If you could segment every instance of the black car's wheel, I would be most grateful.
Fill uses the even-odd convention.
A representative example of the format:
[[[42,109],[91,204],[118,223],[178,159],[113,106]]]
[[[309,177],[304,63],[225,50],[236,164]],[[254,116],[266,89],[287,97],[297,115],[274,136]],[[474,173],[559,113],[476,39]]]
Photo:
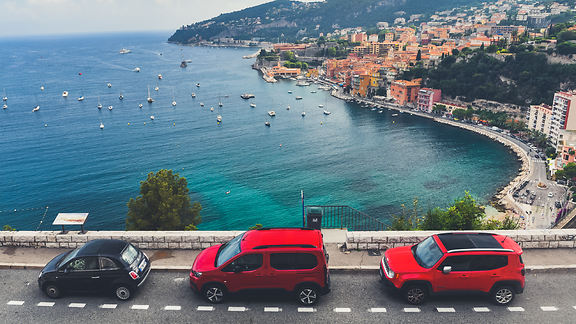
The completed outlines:
[[[513,301],[516,295],[512,287],[508,286],[500,286],[494,290],[492,294],[492,298],[493,302],[497,305],[503,306],[507,305]]]
[[[214,303],[214,304],[221,303],[226,297],[227,292],[226,291],[221,285],[214,284],[206,287],[203,294],[209,302]]]
[[[51,298],[55,299],[60,297],[62,293],[60,289],[57,285],[52,283],[49,283],[44,286],[44,291],[47,296]]]
[[[297,296],[298,300],[301,304],[309,306],[314,304],[319,300],[320,296],[318,289],[312,286],[303,286],[296,290],[297,292]]]
[[[117,298],[124,301],[130,299],[130,298],[132,294],[132,290],[129,286],[122,284],[118,285],[117,285],[114,291]]]
[[[423,286],[419,285],[412,285],[414,286],[410,286],[404,290],[403,296],[406,301],[411,304],[416,305],[422,304],[426,299],[427,297],[427,292],[425,288]]]

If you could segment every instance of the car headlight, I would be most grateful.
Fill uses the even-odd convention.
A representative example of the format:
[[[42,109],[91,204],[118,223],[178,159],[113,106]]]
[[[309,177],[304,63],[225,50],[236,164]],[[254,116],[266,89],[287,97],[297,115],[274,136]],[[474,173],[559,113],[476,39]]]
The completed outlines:
[[[41,278],[43,274],[42,270],[39,274],[38,278]]]
[[[197,278],[200,278],[202,274],[202,272],[200,272],[193,270],[192,273],[193,271],[193,276]]]

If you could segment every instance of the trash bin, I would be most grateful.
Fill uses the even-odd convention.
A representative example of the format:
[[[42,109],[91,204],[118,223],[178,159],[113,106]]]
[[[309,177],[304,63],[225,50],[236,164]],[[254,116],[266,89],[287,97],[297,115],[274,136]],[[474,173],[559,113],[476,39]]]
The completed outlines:
[[[323,213],[323,211],[321,207],[309,207],[307,213],[307,227],[320,230],[321,229],[321,225]]]

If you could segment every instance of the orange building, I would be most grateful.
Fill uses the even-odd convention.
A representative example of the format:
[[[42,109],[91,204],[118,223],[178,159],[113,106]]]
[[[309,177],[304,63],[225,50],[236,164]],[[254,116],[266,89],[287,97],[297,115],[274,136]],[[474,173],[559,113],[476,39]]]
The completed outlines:
[[[420,85],[421,79],[412,81],[402,80],[393,81],[391,85],[390,92],[391,96],[395,99],[397,104],[401,105],[405,105],[408,103],[416,103],[418,98],[418,93],[420,89]]]
[[[353,96],[357,96],[366,97],[368,87],[371,83],[371,78],[370,74],[366,73],[362,73],[358,74],[354,74],[352,80],[352,94]]]
[[[298,76],[301,72],[300,68],[288,68],[280,65],[280,62],[278,62],[277,66],[272,67],[271,72],[274,76]]]

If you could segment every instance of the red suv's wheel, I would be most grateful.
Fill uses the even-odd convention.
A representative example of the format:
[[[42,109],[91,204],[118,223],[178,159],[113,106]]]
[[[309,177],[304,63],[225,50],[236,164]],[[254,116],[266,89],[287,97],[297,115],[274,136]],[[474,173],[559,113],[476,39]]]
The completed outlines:
[[[210,285],[202,291],[204,291],[204,293],[203,294],[209,302],[216,304],[216,303],[220,303],[225,299],[226,295],[226,290],[221,285],[215,284],[214,285]]]
[[[414,286],[410,286],[404,290],[403,296],[406,301],[411,304],[417,305],[421,304],[426,300],[427,296],[427,292],[425,288],[423,286],[419,285],[412,285]]]
[[[311,286],[304,286],[296,290],[298,299],[303,305],[305,305],[309,306],[314,304],[318,301],[320,297],[320,293],[319,292],[315,287]]]
[[[492,298],[493,302],[497,305],[503,306],[507,305],[513,301],[515,297],[515,293],[512,287],[508,286],[500,286],[493,291]]]

